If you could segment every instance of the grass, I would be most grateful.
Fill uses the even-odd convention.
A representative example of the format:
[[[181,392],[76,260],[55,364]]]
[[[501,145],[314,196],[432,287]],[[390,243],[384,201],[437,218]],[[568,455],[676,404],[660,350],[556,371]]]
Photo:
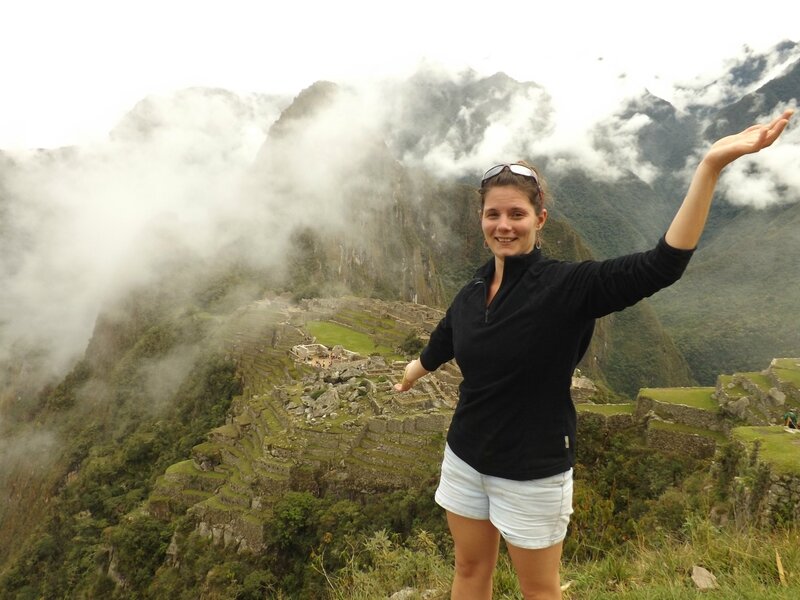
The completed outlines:
[[[316,338],[317,342],[331,348],[336,345],[340,345],[349,350],[365,356],[377,353],[391,360],[403,360],[402,356],[397,354],[393,349],[383,345],[376,344],[369,335],[341,325],[328,322],[314,321],[306,324],[307,331]]]
[[[227,438],[231,438],[235,439],[239,437],[239,431],[234,425],[230,424],[226,424],[215,428],[211,430],[210,434],[217,434]]]
[[[759,427],[739,427],[732,430],[732,434],[734,438],[749,444],[758,439],[762,443],[758,455],[772,467],[775,472],[787,474],[800,474],[800,434],[791,434],[785,431],[782,426],[761,426]]]
[[[647,532],[608,551],[601,559],[589,561],[563,561],[561,573],[562,584],[569,584],[563,595],[564,600],[692,600],[700,597],[713,600],[780,600],[800,597],[800,537],[796,528],[775,532],[752,530],[721,529],[704,520],[689,518],[680,539],[658,532]],[[314,557],[314,570],[324,574],[330,586],[328,598],[339,600],[369,600],[388,597],[402,589],[410,589],[412,598],[447,599],[452,578],[452,556],[449,541],[443,544],[422,530],[404,546],[380,531],[352,548],[353,558],[343,569],[334,573],[325,572],[324,555]],[[493,580],[493,598],[503,600],[520,599],[516,577],[506,551],[502,548]],[[717,577],[717,589],[700,592],[691,579],[693,566],[701,566]],[[785,577],[781,580],[776,553],[780,558]]]
[[[679,404],[704,410],[713,411],[719,410],[719,404],[711,396],[715,389],[714,387],[687,387],[683,388],[642,388],[638,396],[650,398],[656,401],[673,404]]]
[[[736,397],[738,398],[747,394],[746,390],[742,387],[740,383],[736,383],[734,386],[729,388],[728,386],[733,380],[733,376],[729,375],[719,375],[718,380],[721,388],[727,396],[731,398]]]
[[[722,433],[679,423],[674,423],[656,420],[651,420],[648,426],[653,428],[680,433],[691,434],[713,439],[719,443],[723,443],[727,441],[727,437]]]
[[[796,388],[800,389],[800,359],[796,358],[785,358],[776,360],[771,370],[779,380],[791,384]]]
[[[622,414],[628,414],[633,415],[635,411],[635,405],[631,403],[615,404],[588,404],[580,403],[575,405],[578,412],[590,412],[608,416]]]
[[[752,382],[756,384],[759,388],[765,392],[767,392],[773,387],[772,383],[767,376],[760,372],[749,372],[739,374],[745,377]]]
[[[226,475],[212,471],[204,471],[198,468],[197,467],[193,460],[186,460],[174,464],[168,467],[165,472],[167,474],[183,474],[206,478],[213,479],[222,479],[226,478]]]

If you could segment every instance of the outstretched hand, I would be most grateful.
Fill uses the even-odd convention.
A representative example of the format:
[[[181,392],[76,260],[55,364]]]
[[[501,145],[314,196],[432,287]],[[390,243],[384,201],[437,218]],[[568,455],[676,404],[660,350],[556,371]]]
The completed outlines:
[[[418,358],[409,362],[404,369],[403,376],[401,382],[397,383],[393,386],[395,391],[402,392],[408,391],[418,379],[429,372],[423,367],[421,362]]]
[[[793,110],[786,110],[783,114],[768,124],[759,124],[751,126],[739,133],[722,138],[713,144],[702,161],[717,171],[721,171],[724,167],[744,155],[755,153],[771,145],[781,134],[787,125],[794,112]]]

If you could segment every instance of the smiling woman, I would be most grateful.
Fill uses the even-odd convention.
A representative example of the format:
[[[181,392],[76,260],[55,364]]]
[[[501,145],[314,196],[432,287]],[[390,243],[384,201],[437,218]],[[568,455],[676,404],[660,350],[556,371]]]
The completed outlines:
[[[684,199],[667,230],[651,250],[600,261],[566,262],[545,257],[537,236],[547,217],[540,175],[524,163],[491,166],[480,181],[481,223],[485,241],[493,256],[458,293],[417,360],[410,361],[395,391],[408,391],[420,377],[455,358],[463,375],[458,402],[448,432],[436,501],[445,511],[455,547],[455,569],[452,598],[479,600],[490,598],[500,539],[504,539],[525,599],[560,599],[559,564],[571,514],[577,419],[570,392],[571,378],[592,337],[596,319],[630,307],[680,279],[702,235],[719,175],[729,163],[767,148],[782,134],[794,112],[788,109],[771,121],[715,141],[699,163]]]
[[[492,301],[502,280],[503,258],[530,253],[536,247],[541,248],[540,232],[547,219],[547,211],[544,207],[545,199],[544,182],[540,174],[532,167],[523,162],[497,166],[489,169],[484,175],[480,191],[481,199],[481,225],[486,246],[496,258],[497,276],[489,287],[488,302]]]

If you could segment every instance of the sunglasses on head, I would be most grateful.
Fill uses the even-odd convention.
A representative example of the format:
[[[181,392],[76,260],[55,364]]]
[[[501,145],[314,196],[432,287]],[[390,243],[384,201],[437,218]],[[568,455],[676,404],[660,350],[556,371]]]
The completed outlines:
[[[487,170],[484,174],[481,181],[481,188],[485,185],[486,181],[497,175],[506,169],[515,174],[532,178],[537,185],[539,184],[537,175],[532,169],[526,166],[518,164],[498,164]]]

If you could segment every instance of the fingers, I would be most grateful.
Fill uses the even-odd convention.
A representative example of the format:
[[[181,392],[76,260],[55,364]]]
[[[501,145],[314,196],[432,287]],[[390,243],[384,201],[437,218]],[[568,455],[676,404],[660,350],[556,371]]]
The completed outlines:
[[[747,154],[756,153],[772,145],[784,131],[793,115],[795,110],[788,109],[769,123],[752,125],[739,133],[725,137],[714,143],[703,161],[720,171],[728,164]]]
[[[771,130],[777,127],[783,128],[788,122],[791,118],[794,112],[794,109],[787,109],[779,116],[773,119],[769,124],[765,125],[756,125],[749,128],[747,130],[757,127],[762,126],[766,126],[767,129]]]
[[[761,149],[771,146],[774,141],[780,136],[786,127],[794,112],[792,109],[788,109],[768,124],[754,125],[744,130],[742,134],[757,134],[756,139],[752,142],[753,152],[757,152]]]
[[[771,135],[774,131],[777,137],[784,130],[794,113],[793,109],[788,109],[781,115],[775,119],[769,124],[769,129]]]
[[[788,118],[780,117],[771,123],[769,129],[765,131],[763,136],[758,140],[763,142],[763,147],[770,146],[782,133],[788,124]],[[789,117],[791,117],[791,110],[790,113]]]
[[[408,377],[408,373],[409,365],[407,365],[404,370],[403,375],[401,382],[394,384],[395,391],[402,392],[408,391],[412,386],[414,382],[409,382]]]
[[[755,124],[746,128],[742,133],[747,133],[755,131],[764,130],[768,131],[771,134],[774,130],[779,134],[786,126],[794,113],[794,109],[787,109],[787,110],[767,124]]]

